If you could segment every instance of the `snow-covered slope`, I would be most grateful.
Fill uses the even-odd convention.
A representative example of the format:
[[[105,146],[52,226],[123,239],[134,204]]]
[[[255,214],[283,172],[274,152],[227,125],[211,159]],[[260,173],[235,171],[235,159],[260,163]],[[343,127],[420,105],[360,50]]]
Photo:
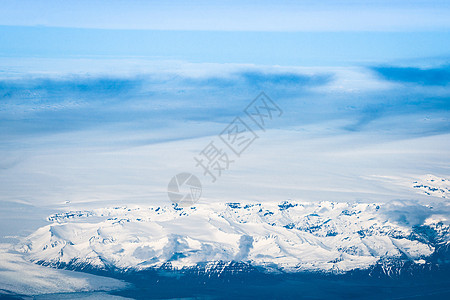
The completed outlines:
[[[327,202],[313,203],[297,203],[284,201],[279,203],[219,203],[202,204],[195,207],[181,208],[175,206],[151,207],[134,206],[97,209],[86,211],[73,211],[55,214],[47,219],[53,223],[39,229],[24,241],[20,249],[32,261],[55,266],[61,266],[128,269],[139,270],[164,266],[169,262],[172,268],[178,269],[195,266],[206,262],[205,269],[219,262],[243,261],[270,270],[293,272],[302,271],[330,271],[337,272],[368,268],[383,259],[396,258],[406,259],[418,264],[423,263],[423,259],[433,254],[436,244],[425,237],[405,218],[393,218],[390,204],[340,203]],[[433,232],[434,240],[449,245],[449,227],[441,222],[442,215],[434,214],[433,207],[422,207],[428,211],[424,225]]]
[[[432,196],[439,197],[446,199],[450,198],[450,181],[445,178],[441,178],[430,174],[423,176],[416,181],[413,182],[413,188],[418,190],[421,193]]]
[[[129,285],[124,282],[116,279],[75,272],[64,270],[58,270],[47,268],[33,264],[27,261],[18,253],[11,251],[9,244],[0,244],[0,298],[9,296],[13,299],[19,299],[19,297],[12,297],[18,294],[25,298],[25,296],[60,293],[66,293],[65,298],[69,298],[67,293],[82,293],[86,296],[95,292],[98,299],[101,291],[109,291],[123,289]],[[110,300],[113,295],[108,295]]]

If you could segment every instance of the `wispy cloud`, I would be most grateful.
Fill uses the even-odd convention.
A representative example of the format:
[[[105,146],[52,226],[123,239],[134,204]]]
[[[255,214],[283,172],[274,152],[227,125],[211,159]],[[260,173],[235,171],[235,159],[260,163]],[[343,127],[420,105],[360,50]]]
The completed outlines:
[[[444,66],[437,68],[426,68],[428,69],[413,67],[406,67],[384,66],[380,66],[371,68],[380,76],[384,79],[397,82],[405,83],[409,83],[430,86],[444,86],[450,84],[450,66]]]
[[[367,72],[375,71],[382,79],[384,72],[396,80],[407,81],[407,85],[378,90],[368,90],[357,93],[342,91],[337,95],[330,93],[329,86],[339,85],[338,76],[331,69],[305,73],[270,68],[246,67],[241,66],[237,69],[228,69],[222,73],[216,70],[199,75],[186,72],[160,72],[120,75],[83,75],[36,77],[25,77],[17,79],[0,81],[1,109],[0,131],[5,135],[62,132],[130,123],[136,129],[150,128],[154,131],[170,127],[173,123],[191,121],[196,122],[225,123],[241,113],[245,106],[263,89],[287,111],[275,126],[293,126],[344,119],[347,124],[341,128],[350,131],[360,131],[378,129],[400,132],[404,134],[426,134],[446,132],[450,129],[445,119],[450,110],[450,94],[442,89],[436,90],[431,78],[438,78],[439,85],[447,81],[448,67],[424,70],[414,68],[380,67],[369,68]],[[443,121],[418,124],[394,124],[383,121],[417,114],[427,118],[438,115]],[[202,131],[202,135],[216,132]],[[420,78],[421,71],[428,75]]]
[[[447,87],[450,82],[450,67],[446,65],[438,67],[425,69],[416,67],[376,66],[369,68],[379,79],[394,83],[392,87],[384,90],[367,92],[361,95],[361,101],[354,104],[353,115],[354,121],[344,128],[352,131],[358,131],[371,128],[382,128],[386,130],[400,132],[404,134],[434,134],[446,132],[450,130],[448,119],[450,115],[450,93]],[[393,127],[392,120],[405,120],[409,115],[412,119],[408,122],[401,122]]]
[[[218,122],[241,113],[245,103],[251,100],[263,89],[269,90],[271,94],[281,98],[289,98],[300,95],[310,88],[328,84],[333,78],[328,74],[307,75],[289,72],[274,72],[253,70],[227,72],[220,76],[215,75],[199,77],[194,77],[177,74],[150,74],[125,77],[97,76],[65,76],[60,78],[50,77],[26,78],[0,81],[1,111],[2,119],[0,123],[10,133],[17,130],[35,132],[62,131],[78,129],[104,124],[127,122],[153,122],[162,127],[175,120],[193,120]]]
[[[450,209],[445,203],[433,201],[433,205],[424,205],[414,201],[402,200],[395,200],[397,201],[392,201],[383,206],[380,212],[388,217],[389,220],[405,226],[412,226],[423,225],[426,219],[435,215],[450,215]]]

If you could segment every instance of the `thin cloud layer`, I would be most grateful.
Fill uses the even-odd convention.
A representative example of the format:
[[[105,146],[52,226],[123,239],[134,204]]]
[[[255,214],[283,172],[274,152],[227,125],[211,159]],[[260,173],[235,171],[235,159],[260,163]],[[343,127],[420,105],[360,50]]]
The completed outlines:
[[[404,135],[425,135],[449,132],[450,126],[445,120],[450,112],[450,93],[440,87],[447,82],[449,72],[447,66],[426,70],[416,68],[378,67],[368,68],[367,73],[375,71],[382,80],[389,79],[396,82],[406,82],[405,86],[394,86],[381,89],[362,90],[356,93],[352,89],[335,91],[331,86],[339,86],[342,82],[338,75],[331,69],[305,73],[264,68],[241,66],[237,69],[229,69],[223,72],[214,71],[195,75],[184,72],[164,73],[160,72],[119,75],[75,75],[36,77],[25,75],[21,78],[0,80],[1,109],[0,131],[5,135],[42,134],[116,126],[122,124],[138,129],[158,130],[169,127],[178,122],[216,123],[222,124],[243,113],[243,109],[259,92],[264,91],[286,111],[282,119],[273,124],[274,128],[280,128],[340,120],[343,126],[334,129],[352,132],[359,131],[381,130],[400,133]],[[396,124],[402,118],[430,120],[425,122],[402,121]],[[202,131],[202,134],[214,134],[213,127],[208,126],[211,130]]]
[[[0,81],[0,94],[3,100],[1,104],[2,126],[4,133],[21,132],[40,132],[76,130],[108,124],[146,122],[153,122],[154,129],[166,126],[173,121],[190,120],[220,122],[241,113],[245,105],[262,90],[266,89],[279,98],[291,98],[302,94],[310,88],[327,85],[332,79],[329,74],[320,74],[308,75],[289,72],[271,72],[255,70],[246,70],[227,73],[222,76],[213,75],[200,77],[193,77],[177,74],[153,74],[128,76],[67,76],[59,78],[49,77],[26,78]]]

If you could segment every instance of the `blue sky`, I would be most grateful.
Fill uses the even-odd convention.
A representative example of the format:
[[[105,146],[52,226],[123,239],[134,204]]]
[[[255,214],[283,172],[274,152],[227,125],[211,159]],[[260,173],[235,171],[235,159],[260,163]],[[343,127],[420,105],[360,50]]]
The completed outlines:
[[[247,63],[273,65],[310,66],[321,66],[365,64],[371,64],[379,62],[392,62],[407,63],[415,59],[425,58],[445,60],[450,50],[450,32],[314,32],[257,32],[176,31],[85,29],[44,27],[0,26],[0,55],[6,56],[61,57],[77,57],[81,56],[100,57],[138,57],[157,60],[172,59],[201,63],[205,62],[218,63]]]
[[[348,1],[227,1],[107,1],[5,1],[1,2],[0,17],[0,56],[72,57],[76,56],[119,57],[143,57],[155,59],[175,59],[196,62],[239,63],[322,66],[358,64],[381,62],[411,63],[411,60],[424,58],[446,60],[450,51],[450,4],[446,1]]]
[[[219,1],[194,0],[190,1],[132,1],[118,0],[108,1],[90,0],[72,1],[50,0],[44,1],[22,0],[18,1],[4,0],[0,12],[0,25],[11,25],[117,29],[191,30],[264,31],[413,31],[448,30],[450,26],[449,16],[450,6],[449,1],[441,0],[426,1],[420,0],[336,1],[332,0],[318,1],[309,0],[305,1],[282,0],[278,1],[239,1],[235,0]]]

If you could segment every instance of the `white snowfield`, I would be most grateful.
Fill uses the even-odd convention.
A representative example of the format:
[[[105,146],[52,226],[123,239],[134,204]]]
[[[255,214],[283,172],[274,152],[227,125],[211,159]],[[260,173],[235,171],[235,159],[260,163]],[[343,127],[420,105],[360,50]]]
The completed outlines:
[[[421,259],[432,254],[434,247],[412,238],[412,225],[402,225],[390,220],[388,204],[346,203],[323,202],[317,203],[281,202],[277,203],[222,203],[201,204],[186,208],[178,208],[170,205],[159,207],[128,206],[78,211],[55,214],[49,217],[52,224],[40,228],[23,242],[20,249],[29,260],[55,266],[69,264],[82,267],[88,265],[99,268],[110,266],[118,268],[139,270],[158,267],[169,261],[176,270],[206,262],[206,268],[218,262],[243,261],[272,270],[282,270],[287,272],[308,271],[342,272],[354,269],[367,268],[383,258],[404,257],[420,263]],[[441,221],[439,215],[430,214],[426,222],[430,227]]]
[[[122,281],[116,279],[65,270],[57,270],[33,264],[25,260],[20,253],[16,253],[10,249],[10,244],[0,244],[0,297],[2,292],[9,291],[21,295],[25,295],[29,296],[56,293],[89,293],[101,291],[110,291],[127,288],[128,284]],[[96,293],[98,299],[102,294]],[[109,295],[108,299],[112,299],[113,295]]]

